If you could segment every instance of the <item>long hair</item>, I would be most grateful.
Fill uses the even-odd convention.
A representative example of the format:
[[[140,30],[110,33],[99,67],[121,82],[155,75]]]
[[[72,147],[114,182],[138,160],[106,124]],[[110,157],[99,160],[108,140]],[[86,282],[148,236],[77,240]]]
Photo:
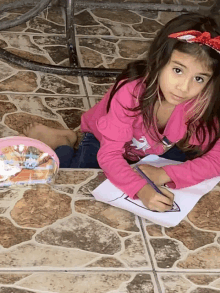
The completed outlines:
[[[208,16],[204,16],[197,13],[186,13],[175,18],[168,22],[159,32],[152,43],[148,52],[146,60],[138,60],[127,65],[127,66],[117,78],[115,83],[111,91],[109,100],[107,106],[107,113],[109,110],[111,101],[117,91],[126,84],[134,80],[138,80],[136,87],[140,88],[141,84],[144,84],[144,89],[138,97],[134,93],[139,91],[134,88],[133,96],[139,100],[139,106],[125,109],[138,112],[132,116],[143,115],[143,120],[145,128],[150,130],[153,125],[154,133],[149,130],[149,134],[156,142],[162,142],[157,133],[154,118],[154,106],[157,101],[165,100],[161,91],[158,85],[158,77],[160,72],[169,61],[174,50],[189,54],[198,60],[205,63],[207,67],[213,71],[213,74],[203,90],[195,100],[195,102],[186,114],[186,118],[187,130],[185,135],[176,145],[187,154],[187,159],[192,159],[200,156],[206,153],[213,147],[220,136],[220,54],[208,46],[180,41],[177,39],[168,38],[169,34],[182,31],[193,30],[197,30],[201,32],[209,32],[212,38],[216,37],[220,35],[220,30],[214,19]],[[189,140],[193,133],[195,133],[200,145],[197,147],[189,144]],[[202,151],[201,147],[206,138],[206,130],[208,130],[209,138],[208,146]]]

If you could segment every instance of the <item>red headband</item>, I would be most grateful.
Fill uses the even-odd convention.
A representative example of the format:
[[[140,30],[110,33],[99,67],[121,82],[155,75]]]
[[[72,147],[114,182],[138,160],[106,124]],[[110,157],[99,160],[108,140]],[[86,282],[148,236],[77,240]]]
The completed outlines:
[[[202,33],[198,31],[194,30],[187,30],[189,31],[184,31],[170,34],[168,37],[173,38],[177,38],[177,39],[185,41],[189,43],[198,43],[206,45],[217,51],[219,54],[220,52],[220,36],[214,37],[216,38],[211,38],[211,36],[209,32],[204,32]]]

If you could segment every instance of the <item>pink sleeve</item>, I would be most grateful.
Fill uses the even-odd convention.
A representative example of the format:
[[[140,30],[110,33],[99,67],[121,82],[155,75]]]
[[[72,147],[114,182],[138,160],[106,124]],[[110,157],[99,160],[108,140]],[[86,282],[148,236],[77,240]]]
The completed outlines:
[[[210,179],[217,176],[220,176],[220,140],[218,140],[213,148],[209,152],[202,156],[191,161],[187,161],[179,165],[172,165],[164,166],[163,168],[167,174],[171,179],[175,183],[173,184],[172,182],[167,184],[168,187],[175,188],[180,189],[178,188],[183,188],[198,184],[206,179]]]
[[[106,115],[101,117],[97,122],[97,129],[103,135],[100,144],[100,148],[97,155],[97,159],[100,166],[105,173],[108,179],[117,187],[130,197],[134,198],[136,194],[143,186],[147,184],[145,180],[140,177],[131,167],[123,157],[124,150],[123,145],[127,142],[133,139],[133,130],[132,125],[135,117],[128,117],[125,115],[133,115],[134,113],[123,108],[122,106],[127,107],[134,107],[134,99],[132,95],[134,81],[122,87],[114,96],[111,102],[110,110]]]

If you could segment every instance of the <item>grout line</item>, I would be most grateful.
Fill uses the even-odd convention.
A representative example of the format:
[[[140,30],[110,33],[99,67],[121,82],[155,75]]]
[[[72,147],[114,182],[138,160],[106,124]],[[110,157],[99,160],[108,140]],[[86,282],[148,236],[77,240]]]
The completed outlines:
[[[88,103],[89,107],[90,110],[92,108],[91,105],[88,93],[86,85],[86,82],[84,76],[80,77],[82,78],[82,82],[84,87],[85,95],[87,98]]]
[[[141,217],[138,216],[139,221],[141,229],[141,231],[143,235],[145,243],[148,253],[152,267],[152,272],[154,276],[157,286],[158,289],[160,293],[162,293],[162,291],[159,281],[157,274],[157,270],[156,272],[153,261],[153,258],[151,254],[148,242],[146,236],[145,232],[141,218]]]
[[[47,272],[52,273],[56,272],[65,273],[152,273],[152,270],[145,269],[141,270],[137,270],[130,268],[132,269],[122,270],[123,269],[115,270],[116,269],[109,270],[111,269],[104,270],[92,269],[94,270],[78,269],[80,270],[74,269],[53,269],[46,269],[42,270],[42,269],[37,270],[35,269],[36,270],[18,269],[13,269],[15,270],[10,269],[0,270],[0,273],[22,273],[43,273]]]

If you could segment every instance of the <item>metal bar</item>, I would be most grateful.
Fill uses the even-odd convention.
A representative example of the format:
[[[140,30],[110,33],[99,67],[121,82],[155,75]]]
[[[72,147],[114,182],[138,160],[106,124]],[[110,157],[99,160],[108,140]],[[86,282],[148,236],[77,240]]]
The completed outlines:
[[[60,66],[45,64],[38,62],[33,61],[20,57],[1,48],[0,49],[0,59],[2,59],[6,61],[14,64],[31,70],[44,72],[47,73],[63,75],[78,76],[86,76],[107,77],[116,76],[122,72],[122,70],[120,69],[109,69],[91,68],[85,67],[81,68],[77,68]]]
[[[198,5],[195,6],[174,4],[165,4],[151,3],[141,2],[117,3],[103,2],[83,1],[75,1],[75,7],[79,7],[86,8],[94,9],[99,8],[103,9],[122,10],[136,10],[143,11],[147,10],[152,11],[156,10],[163,11],[167,11],[172,12],[170,11],[181,12],[188,12],[209,11],[211,7],[201,7]]]
[[[75,38],[75,34],[74,15],[74,0],[67,0],[66,13],[66,29],[67,45],[69,53],[69,58],[70,66],[75,68],[78,67],[79,62],[78,62],[76,46]]]

